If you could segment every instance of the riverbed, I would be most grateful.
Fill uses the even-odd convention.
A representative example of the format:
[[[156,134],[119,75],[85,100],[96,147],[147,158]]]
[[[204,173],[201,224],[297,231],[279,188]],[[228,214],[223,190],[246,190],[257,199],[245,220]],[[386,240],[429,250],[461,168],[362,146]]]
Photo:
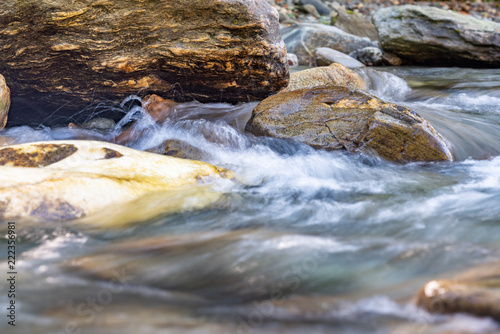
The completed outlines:
[[[256,102],[239,105],[184,103],[176,109],[175,118],[160,126],[141,119],[147,132],[129,146],[143,150],[154,148],[167,139],[183,140],[202,151],[204,161],[232,170],[237,174],[236,180],[215,185],[224,195],[209,208],[163,216],[125,226],[101,227],[99,220],[85,225],[78,222],[17,222],[17,333],[165,333],[399,333],[404,334],[439,333],[499,333],[500,325],[492,320],[464,315],[433,315],[415,307],[414,297],[421,286],[431,279],[451,277],[471,267],[500,261],[500,70],[408,67],[360,70],[369,84],[369,92],[383,99],[409,107],[427,119],[448,142],[456,158],[456,162],[394,164],[369,155],[319,151],[298,143],[276,139],[255,137],[243,131]],[[18,143],[43,140],[85,138],[108,140],[113,134],[91,130],[24,126],[7,129],[1,133]],[[7,251],[2,251],[1,268],[7,268]],[[9,333],[9,325],[3,320],[0,324],[0,331]],[[0,305],[7,305],[7,295],[1,294]],[[7,250],[6,239],[1,239],[1,248]],[[155,199],[156,206],[169,199]],[[131,209],[117,206],[116,211]]]

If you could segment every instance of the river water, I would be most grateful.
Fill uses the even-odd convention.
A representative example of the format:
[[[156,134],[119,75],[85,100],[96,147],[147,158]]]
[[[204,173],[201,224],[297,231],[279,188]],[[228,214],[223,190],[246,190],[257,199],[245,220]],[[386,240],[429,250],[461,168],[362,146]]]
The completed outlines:
[[[238,180],[215,185],[225,195],[209,208],[164,216],[130,225],[101,228],[98,220],[89,225],[65,222],[25,223],[17,220],[18,244],[17,327],[13,329],[1,318],[0,333],[241,333],[500,333],[500,325],[492,320],[464,315],[432,315],[415,307],[414,297],[421,286],[431,279],[451,277],[471,267],[500,261],[500,70],[401,67],[363,70],[363,74],[370,85],[370,92],[381,98],[407,106],[421,114],[447,139],[457,160],[453,163],[416,163],[396,165],[371,156],[319,151],[288,141],[254,137],[242,131],[255,103],[240,105],[186,103],[177,108],[175,119],[158,126],[143,118],[137,125],[148,129],[144,136],[129,145],[143,150],[155,147],[166,139],[180,139],[200,149],[205,161],[234,170]],[[81,130],[17,127],[2,133],[20,143],[37,140],[80,138],[109,139],[112,134]],[[2,292],[0,305],[7,305],[7,296]],[[0,267],[8,267],[3,251]],[[1,247],[6,250],[6,241],[2,238]],[[125,206],[115,210],[131,210]]]

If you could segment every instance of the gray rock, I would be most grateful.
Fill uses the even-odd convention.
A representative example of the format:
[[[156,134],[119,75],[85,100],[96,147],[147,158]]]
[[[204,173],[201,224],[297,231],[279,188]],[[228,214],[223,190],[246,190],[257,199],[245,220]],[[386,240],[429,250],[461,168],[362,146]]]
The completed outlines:
[[[333,63],[338,63],[352,69],[357,68],[364,67],[363,63],[348,55],[339,51],[328,48],[317,48],[315,55],[316,66],[327,66]]]
[[[319,14],[324,15],[329,15],[331,10],[321,1],[319,0],[300,0],[299,3],[299,4],[304,5],[313,5],[316,9]]]
[[[376,29],[370,18],[366,16],[359,13],[345,10],[341,8],[337,10],[338,14],[334,20],[334,25],[339,28],[351,34],[356,35],[362,37],[366,37],[372,40],[377,40],[378,38],[377,30]]]
[[[314,62],[314,54],[317,48],[324,47],[328,47],[347,54],[364,47],[373,46],[371,42],[368,38],[364,38],[347,33],[336,27],[319,24],[306,23],[292,26],[282,29],[283,38],[286,44],[287,51],[296,54],[299,59],[299,65],[313,66]]]
[[[375,47],[366,47],[353,52],[349,54],[349,56],[359,61],[365,65],[370,66],[375,66],[382,65],[384,61],[383,54],[379,48]]]
[[[378,10],[372,17],[379,34],[379,43],[382,50],[392,53],[411,63],[434,66],[490,67],[500,67],[500,23],[480,19],[432,7],[407,5],[395,7],[389,7]]]

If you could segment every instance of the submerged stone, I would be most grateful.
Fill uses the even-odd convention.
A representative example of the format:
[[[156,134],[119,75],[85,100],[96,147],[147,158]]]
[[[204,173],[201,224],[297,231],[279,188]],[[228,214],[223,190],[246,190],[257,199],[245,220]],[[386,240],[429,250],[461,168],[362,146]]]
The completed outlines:
[[[456,313],[467,313],[475,316],[486,317],[490,317],[500,322],[500,263],[478,267],[452,280],[434,280],[429,282],[424,285],[418,294],[417,299],[417,305],[433,313],[445,313],[449,314]]]
[[[355,90],[342,86],[324,86],[308,89],[301,89],[289,92],[279,93],[266,99],[256,106],[246,128],[250,132],[256,135],[297,140],[318,149],[333,150],[344,149],[350,152],[374,152],[384,159],[396,162],[427,161],[451,161],[453,158],[444,140],[427,121],[411,110],[405,107],[386,102],[359,90]]]
[[[206,205],[219,197],[199,185],[210,183],[214,180],[232,176],[227,170],[198,161],[174,158],[136,150],[113,144],[95,141],[54,141],[14,145],[0,149],[0,218],[9,219],[30,217],[52,220],[67,220],[85,217],[90,218],[95,214],[102,213],[96,221],[103,224],[146,219],[158,214]],[[160,200],[165,203],[157,205]]]

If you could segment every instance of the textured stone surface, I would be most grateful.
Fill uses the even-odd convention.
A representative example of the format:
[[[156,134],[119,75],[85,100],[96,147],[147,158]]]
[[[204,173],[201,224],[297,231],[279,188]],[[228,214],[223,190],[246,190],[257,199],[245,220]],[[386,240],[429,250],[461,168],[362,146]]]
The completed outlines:
[[[108,100],[119,102],[130,94],[162,93],[180,100],[193,98],[203,102],[215,101],[236,102],[262,99],[288,84],[288,71],[285,46],[281,39],[277,12],[264,0],[172,0],[150,1],[115,0],[104,1],[38,0],[13,1],[0,0],[0,41],[2,56],[0,71],[7,79],[14,95],[18,98],[62,106],[66,103],[77,108]]]
[[[290,77],[290,82],[289,86],[280,92],[288,92],[300,89],[317,87],[327,85],[334,85],[345,86],[354,89],[365,89],[366,85],[362,77],[354,71],[338,63],[334,63],[326,67],[318,67],[304,70],[292,73]]]
[[[204,205],[214,199],[196,185],[230,175],[226,170],[198,161],[179,159],[136,150],[108,143],[93,141],[52,141],[8,146],[0,149],[0,219],[12,219],[22,217],[29,217],[53,220],[66,220],[89,216],[104,210],[108,210],[108,214],[95,221],[111,223],[116,218],[119,223],[134,220],[141,220],[170,210],[181,211],[186,208]],[[134,204],[142,198],[155,194],[159,195],[168,205],[149,205],[147,201],[139,206],[145,208],[139,210]]]
[[[334,49],[347,54],[361,48],[374,45],[368,38],[364,38],[347,33],[336,27],[321,24],[303,23],[282,29],[283,38],[286,44],[287,52],[296,54],[299,59],[299,65],[313,66],[314,62],[314,54],[317,48],[326,47]]]
[[[318,48],[315,53],[315,62],[317,66],[327,66],[333,63],[338,63],[343,65],[349,68],[359,68],[365,66],[361,62],[346,54],[339,51],[328,48]]]
[[[0,130],[4,128],[6,124],[8,118],[8,114],[10,106],[11,101],[10,100],[10,90],[5,81],[5,79],[1,74],[0,77]]]
[[[487,67],[500,67],[500,23],[477,19],[473,17],[432,7],[424,7],[409,5],[392,7],[378,10],[372,17],[378,31],[380,47],[385,51],[395,54],[411,63],[438,66]]]
[[[453,158],[444,141],[428,122],[414,112],[404,107],[385,102],[364,92],[341,86],[324,86],[311,89],[303,89],[277,94],[262,101],[254,110],[251,118],[247,125],[247,130],[256,135],[292,139],[308,144],[315,148],[330,150],[344,149],[350,152],[364,151],[375,152],[381,157],[393,162],[427,161],[451,161]]]
[[[488,316],[500,322],[500,262],[476,268],[452,280],[433,280],[424,285],[418,294],[417,299],[417,304],[428,311],[434,313],[466,313],[477,316]]]

